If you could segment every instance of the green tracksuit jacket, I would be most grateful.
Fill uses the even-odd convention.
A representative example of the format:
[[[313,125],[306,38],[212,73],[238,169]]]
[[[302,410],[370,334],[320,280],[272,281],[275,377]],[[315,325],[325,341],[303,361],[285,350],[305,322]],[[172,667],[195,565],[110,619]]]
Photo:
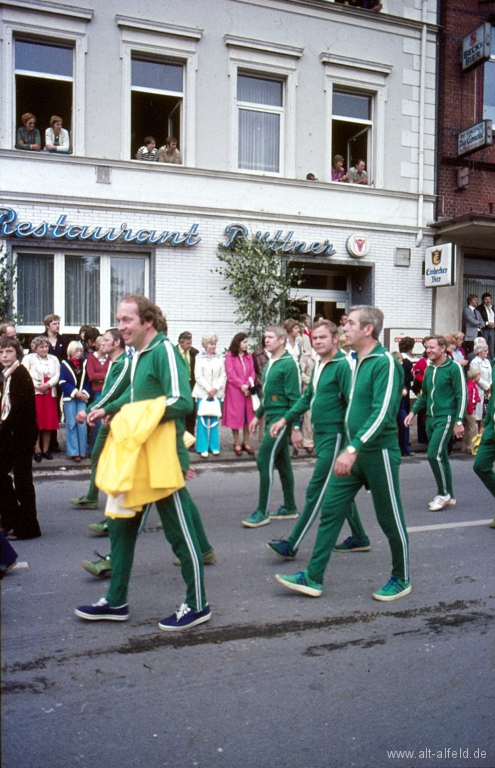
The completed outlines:
[[[304,393],[284,416],[287,421],[291,423],[300,419],[307,410],[311,410],[311,419],[314,433],[326,433],[335,431],[342,428],[352,380],[352,362],[340,349],[333,358],[326,363],[317,362],[311,376],[310,382]]]
[[[430,365],[426,368],[421,391],[413,408],[414,414],[426,407],[427,416],[433,418],[452,416],[456,422],[463,422],[467,404],[467,394],[465,380],[462,368],[459,363],[448,357],[441,366]]]
[[[404,376],[400,363],[378,342],[372,351],[357,364],[353,372],[349,403],[345,418],[345,425],[349,445],[353,446],[359,453],[385,448],[398,448],[397,417],[401,401]]]
[[[281,418],[295,403],[299,399],[301,392],[301,381],[299,369],[292,357],[287,351],[282,356],[275,359],[271,358],[263,369],[262,380],[262,394],[261,403],[256,413],[257,418],[265,416],[271,421],[274,417]]]

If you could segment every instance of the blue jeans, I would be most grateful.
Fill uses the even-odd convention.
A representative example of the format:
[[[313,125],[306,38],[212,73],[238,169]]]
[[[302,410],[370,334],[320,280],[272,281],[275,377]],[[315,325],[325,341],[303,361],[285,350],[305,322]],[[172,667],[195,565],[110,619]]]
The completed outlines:
[[[196,451],[199,453],[210,451],[220,451],[220,440],[219,425],[220,419],[217,417],[200,417],[199,414],[197,418],[196,441]],[[197,407],[199,408],[200,399],[197,399]]]
[[[83,400],[74,399],[63,403],[66,426],[66,452],[69,457],[74,456],[80,456],[85,457],[87,450],[87,423],[79,424],[75,421],[77,413],[86,409],[86,404]]]

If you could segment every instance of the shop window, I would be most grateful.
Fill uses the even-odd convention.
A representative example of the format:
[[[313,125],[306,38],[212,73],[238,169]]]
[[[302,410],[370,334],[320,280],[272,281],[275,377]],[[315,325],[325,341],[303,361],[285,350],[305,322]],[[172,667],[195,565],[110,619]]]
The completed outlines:
[[[284,81],[252,76],[247,74],[238,74],[237,81],[238,132],[238,169],[280,174],[282,164],[281,151],[283,144],[283,99]]]
[[[332,156],[338,154],[344,156],[347,170],[362,158],[365,162],[369,174],[372,122],[372,100],[370,96],[356,92],[346,91],[334,88],[332,102]]]
[[[100,290],[100,258],[96,256],[76,255],[65,255],[65,324],[69,326],[79,326],[83,324],[88,324],[96,326],[100,326],[100,308],[99,304]]]
[[[117,306],[124,296],[130,293],[147,295],[149,282],[149,257],[142,255],[81,254],[58,251],[51,253],[17,253],[16,311],[21,319],[18,327],[24,332],[37,332],[47,314],[54,312],[60,315],[64,329],[69,333],[76,332],[84,322],[104,329],[115,325]]]
[[[74,48],[70,46],[26,39],[15,39],[15,129],[22,125],[21,116],[27,112],[34,114],[37,120],[36,127],[40,130],[42,146],[44,146],[44,133],[50,124],[50,117],[55,114],[62,118],[64,128],[71,133],[73,100],[73,64]]]
[[[131,72],[131,158],[135,157],[136,152],[143,143],[144,137],[150,135],[155,138],[157,147],[163,146],[168,135],[175,137],[181,150],[182,117],[184,90],[183,82],[184,78],[183,65],[177,63],[147,59],[137,55],[132,55]]]
[[[17,254],[17,313],[19,317],[19,324],[23,326],[43,326],[44,317],[53,312],[54,302],[54,255]]]

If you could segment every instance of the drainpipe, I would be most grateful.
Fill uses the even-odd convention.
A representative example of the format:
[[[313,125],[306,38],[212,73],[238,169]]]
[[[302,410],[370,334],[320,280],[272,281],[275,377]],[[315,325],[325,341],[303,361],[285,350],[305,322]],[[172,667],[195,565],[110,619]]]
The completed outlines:
[[[417,219],[418,233],[416,239],[416,247],[420,247],[423,239],[423,231],[422,227],[423,221],[424,183],[424,133],[425,111],[425,91],[426,69],[427,18],[427,12],[428,0],[422,0],[422,22],[421,43],[420,66],[420,91],[419,114],[419,140],[418,161],[419,165],[418,176],[418,196]]]

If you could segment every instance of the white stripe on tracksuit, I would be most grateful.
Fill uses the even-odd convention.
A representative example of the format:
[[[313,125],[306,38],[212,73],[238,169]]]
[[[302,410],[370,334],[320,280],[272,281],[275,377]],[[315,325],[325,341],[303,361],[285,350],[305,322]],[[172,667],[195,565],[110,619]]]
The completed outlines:
[[[259,510],[262,514],[267,515],[268,513],[269,505],[272,489],[274,477],[274,466],[275,456],[276,450],[282,438],[286,431],[287,427],[286,425],[279,433],[275,441],[270,455],[269,466],[269,487],[267,497],[267,502],[265,510]]]
[[[399,511],[399,507],[396,496],[392,470],[390,463],[390,459],[388,449],[382,449],[385,470],[391,503],[394,515],[395,522],[401,538],[403,551],[404,569],[404,579],[407,583],[409,579],[408,547],[407,536],[402,523]]]
[[[196,610],[201,611],[205,607],[202,602],[201,591],[201,571],[199,561],[197,555],[185,517],[180,497],[178,491],[173,494],[174,502],[182,532],[189,551],[194,571],[194,575],[196,599]]]
[[[310,517],[307,522],[297,541],[295,543],[293,548],[297,550],[313,523],[321,508],[328,484],[331,477],[336,459],[339,453],[342,440],[342,434],[338,432],[333,456],[330,468],[319,496],[316,502]]]

